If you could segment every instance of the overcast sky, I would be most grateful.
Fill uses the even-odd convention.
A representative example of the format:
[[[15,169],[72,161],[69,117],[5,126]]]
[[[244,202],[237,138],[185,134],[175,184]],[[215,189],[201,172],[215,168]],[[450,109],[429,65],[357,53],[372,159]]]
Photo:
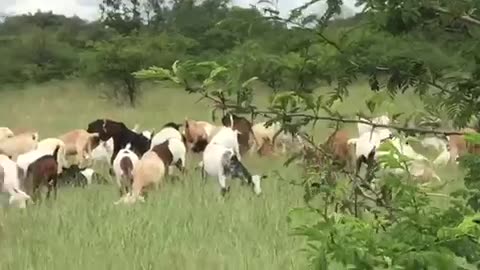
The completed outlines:
[[[76,15],[84,19],[90,20],[94,20],[99,17],[99,13],[98,6],[101,0],[0,0],[0,14],[5,14],[10,15],[27,13],[29,12],[33,13],[38,10],[45,11],[51,11],[69,16]],[[278,8],[282,15],[286,15],[292,9],[308,1],[309,0],[278,0]],[[256,4],[259,0],[232,0],[237,5],[247,7],[251,4]],[[354,5],[355,0],[344,0],[345,5],[354,10],[359,10]]]

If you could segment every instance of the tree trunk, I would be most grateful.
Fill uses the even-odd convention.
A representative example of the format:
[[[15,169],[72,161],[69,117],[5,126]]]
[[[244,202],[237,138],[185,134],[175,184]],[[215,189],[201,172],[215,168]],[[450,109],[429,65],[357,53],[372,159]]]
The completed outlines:
[[[134,78],[129,78],[125,79],[125,84],[127,92],[128,101],[129,101],[131,107],[135,107],[136,103],[137,91],[137,86]]]

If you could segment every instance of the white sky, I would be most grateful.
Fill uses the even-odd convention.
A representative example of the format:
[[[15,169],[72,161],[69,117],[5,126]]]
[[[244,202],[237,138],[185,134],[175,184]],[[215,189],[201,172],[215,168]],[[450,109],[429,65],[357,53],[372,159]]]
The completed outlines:
[[[84,19],[93,20],[99,17],[99,13],[98,6],[101,0],[0,0],[0,14],[4,14],[11,15],[15,14],[34,13],[38,10],[45,11],[52,11],[58,14],[63,14],[67,16],[71,16],[76,15]],[[309,0],[278,0],[278,8],[282,15],[287,15],[290,10],[308,1]],[[251,4],[256,4],[259,0],[233,0],[234,4],[241,6],[247,7]],[[344,0],[345,5],[357,11],[359,9],[354,7],[355,0]]]

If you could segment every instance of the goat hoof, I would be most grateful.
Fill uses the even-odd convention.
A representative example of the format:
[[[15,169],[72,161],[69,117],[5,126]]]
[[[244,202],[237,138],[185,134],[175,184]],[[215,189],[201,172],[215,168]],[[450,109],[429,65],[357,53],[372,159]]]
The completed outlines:
[[[225,187],[227,188],[221,188],[221,195],[224,196],[230,191],[230,187]]]

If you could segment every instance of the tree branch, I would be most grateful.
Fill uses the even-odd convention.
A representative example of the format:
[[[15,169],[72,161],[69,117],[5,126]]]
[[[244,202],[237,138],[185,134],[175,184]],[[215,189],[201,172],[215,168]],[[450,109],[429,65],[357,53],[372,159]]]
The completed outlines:
[[[465,22],[476,25],[476,26],[480,26],[480,19],[478,19],[468,15],[464,15],[459,17],[458,18]],[[444,8],[436,6],[436,7],[434,6],[430,8],[439,13],[445,14],[456,17],[454,14],[453,14],[448,10]]]
[[[374,128],[380,127],[383,128],[390,128],[399,131],[415,133],[426,134],[431,134],[448,136],[453,135],[463,135],[468,134],[468,132],[450,131],[433,130],[429,129],[413,128],[404,127],[392,125],[377,124],[365,120],[355,119],[346,119],[338,117],[323,116],[319,116],[311,115],[300,113],[294,113],[286,115],[289,117],[305,118],[313,120],[328,121],[340,122],[345,123],[360,123],[368,125]],[[279,114],[274,112],[268,111],[257,111],[257,113],[266,115]]]

